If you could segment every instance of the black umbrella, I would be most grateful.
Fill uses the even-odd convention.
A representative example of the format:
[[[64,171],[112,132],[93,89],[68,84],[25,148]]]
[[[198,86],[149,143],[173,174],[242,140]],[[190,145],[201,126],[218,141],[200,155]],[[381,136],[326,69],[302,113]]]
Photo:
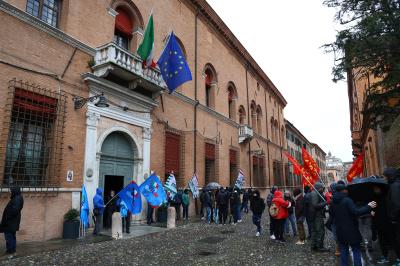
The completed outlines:
[[[214,190],[220,188],[221,186],[221,185],[215,182],[210,182],[212,183],[207,184],[206,189],[210,190]]]
[[[382,178],[374,176],[369,176],[371,177],[353,179],[353,182],[347,185],[347,189],[351,198],[356,202],[367,202],[375,200],[383,194],[387,192],[388,188],[387,182]]]

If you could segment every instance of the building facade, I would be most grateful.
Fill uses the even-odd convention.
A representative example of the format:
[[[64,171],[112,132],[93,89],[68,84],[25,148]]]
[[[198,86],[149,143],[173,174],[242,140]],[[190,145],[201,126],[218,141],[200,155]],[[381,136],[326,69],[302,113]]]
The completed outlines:
[[[362,71],[352,70],[348,72],[348,90],[353,154],[355,158],[362,153],[364,153],[364,176],[378,175],[382,174],[385,167],[400,167],[400,154],[393,148],[400,145],[400,89],[387,90],[383,88],[376,88],[372,85],[377,81],[372,75],[362,73]]]
[[[157,1],[152,4],[144,0],[70,1],[0,0],[1,33],[0,49],[0,105],[3,111],[0,117],[0,176],[3,192],[7,192],[9,186],[18,185],[23,188],[25,202],[19,239],[24,240],[44,240],[61,236],[63,215],[70,207],[79,209],[81,187],[85,184],[91,209],[96,188],[102,188],[106,197],[111,190],[118,191],[132,180],[141,183],[153,171],[163,179],[172,171],[176,174],[178,187],[186,187],[188,181],[196,172],[201,187],[214,180],[224,186],[234,185],[239,167],[246,175],[246,186],[260,188],[264,193],[273,184],[286,186],[283,152],[286,146],[284,114],[285,99],[265,73],[205,0]],[[165,85],[158,69],[142,69],[142,61],[136,53],[141,40],[148,16],[152,12],[154,17],[156,58],[160,55],[165,39],[172,27],[192,72],[193,80],[184,84],[173,94],[165,94]],[[0,205],[4,207],[8,199],[6,193],[2,193]],[[142,214],[134,217],[137,221],[144,218]]]
[[[340,180],[345,180],[346,178],[344,165],[341,159],[334,156],[333,156],[331,152],[330,151],[326,157],[326,175],[328,184],[334,183]]]
[[[303,164],[302,153],[303,146],[309,153],[316,162],[320,170],[320,177],[321,181],[326,182],[326,173],[325,158],[326,154],[317,144],[309,142],[307,138],[289,121],[285,119],[286,132],[287,146],[287,152],[301,164]],[[289,186],[296,187],[301,186],[302,183],[300,175],[295,175],[293,167],[290,162],[286,161],[286,182]]]

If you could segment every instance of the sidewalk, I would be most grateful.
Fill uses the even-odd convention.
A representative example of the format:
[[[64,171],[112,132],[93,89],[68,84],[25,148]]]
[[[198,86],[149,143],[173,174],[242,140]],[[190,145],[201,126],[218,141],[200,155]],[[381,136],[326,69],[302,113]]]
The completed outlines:
[[[38,253],[59,250],[75,246],[92,244],[97,243],[113,240],[111,236],[111,230],[102,230],[98,236],[93,236],[93,230],[91,227],[87,232],[85,237],[78,239],[56,239],[40,242],[41,241],[18,243],[17,241],[17,254],[13,256],[13,258],[26,256]],[[161,232],[167,230],[167,228],[158,226],[157,225],[153,226],[139,224],[137,225],[132,225],[130,229],[130,234],[123,234],[123,239],[127,239],[150,234]],[[0,255],[0,260],[8,259],[11,256],[7,255]],[[1,246],[0,249],[1,249],[0,254],[5,250],[5,246]]]

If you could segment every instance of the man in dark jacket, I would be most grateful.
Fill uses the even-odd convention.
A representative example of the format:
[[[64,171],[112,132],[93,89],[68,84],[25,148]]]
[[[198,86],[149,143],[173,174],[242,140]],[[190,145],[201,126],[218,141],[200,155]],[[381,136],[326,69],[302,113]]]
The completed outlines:
[[[218,194],[217,199],[217,203],[220,214],[219,217],[220,221],[220,225],[221,224],[225,225],[226,223],[228,213],[229,195],[225,190],[224,188],[221,188],[219,193]]]
[[[242,202],[241,211],[245,211],[243,212],[248,213],[248,206],[251,190],[249,189],[247,190],[243,190],[243,195]]]
[[[394,234],[395,238],[394,243],[394,248],[396,252],[397,259],[394,265],[400,266],[400,169],[390,167],[385,169],[383,175],[388,178],[389,188],[387,199],[387,212],[390,220],[393,226]]]
[[[10,189],[11,195],[10,200],[4,210],[2,218],[0,227],[0,231],[4,233],[5,238],[6,242],[6,254],[12,254],[16,252],[16,233],[19,229],[21,218],[21,213],[24,203],[24,201],[19,187],[13,187]]]
[[[103,195],[103,191],[101,188],[97,188],[96,190],[96,194],[93,199],[93,214],[95,226],[93,233],[95,235],[97,235],[100,231],[100,224],[102,215],[104,211],[104,204]]]
[[[293,193],[295,202],[295,214],[297,226],[298,236],[299,234],[299,241],[295,244],[301,245],[305,244],[305,239],[304,222],[305,218],[304,205],[304,197],[301,189],[300,188],[296,188]]]
[[[204,195],[204,200],[203,204],[205,209],[206,216],[206,220],[209,225],[211,222],[211,209],[212,205],[211,198],[211,191],[209,191],[207,190]]]
[[[329,251],[322,245],[324,244],[325,226],[324,222],[325,216],[325,207],[327,203],[323,196],[324,188],[325,190],[323,183],[317,182],[314,187],[315,189],[311,193],[311,204],[308,209],[310,217],[312,220],[312,240],[311,247],[313,251],[317,251],[324,252]]]
[[[308,235],[308,239],[311,239],[312,231],[312,220],[311,215],[309,210],[311,206],[311,190],[309,186],[305,186],[304,189],[304,199],[303,203],[304,211],[304,215],[307,223]]]
[[[371,212],[372,209],[376,207],[376,202],[371,202],[365,206],[357,208],[352,199],[347,196],[347,191],[344,185],[339,184],[335,186],[336,192],[333,196],[333,205],[332,205],[334,217],[340,217],[340,219],[334,219],[338,241],[340,246],[340,251],[341,265],[348,265],[349,250],[349,246],[351,246],[353,253],[353,261],[355,266],[361,266],[362,264],[360,249],[360,245],[362,240],[361,234],[358,227],[358,217],[367,213]]]
[[[270,192],[267,197],[266,201],[268,208],[270,208],[273,200],[275,191],[279,190],[278,189],[274,184],[271,188]],[[275,225],[275,219],[270,215],[270,234],[270,238],[274,240],[276,239],[274,231]]]
[[[253,220],[253,224],[257,226],[257,231],[256,236],[259,237],[261,233],[261,220],[262,214],[264,211],[265,207],[264,198],[263,200],[260,196],[260,192],[257,190],[255,190],[252,195],[250,202],[250,208],[253,213],[252,220]]]

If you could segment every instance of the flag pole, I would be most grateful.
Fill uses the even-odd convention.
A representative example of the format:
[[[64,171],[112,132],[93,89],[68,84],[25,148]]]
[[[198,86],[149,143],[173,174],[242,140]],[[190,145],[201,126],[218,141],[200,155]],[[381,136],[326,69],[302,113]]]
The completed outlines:
[[[311,186],[321,198],[321,200],[322,198],[324,202],[326,202],[325,198],[319,193],[320,192],[316,190],[314,186],[309,180],[305,175],[304,177],[304,173],[303,171],[302,175],[304,178]],[[303,185],[304,187],[304,184]]]

